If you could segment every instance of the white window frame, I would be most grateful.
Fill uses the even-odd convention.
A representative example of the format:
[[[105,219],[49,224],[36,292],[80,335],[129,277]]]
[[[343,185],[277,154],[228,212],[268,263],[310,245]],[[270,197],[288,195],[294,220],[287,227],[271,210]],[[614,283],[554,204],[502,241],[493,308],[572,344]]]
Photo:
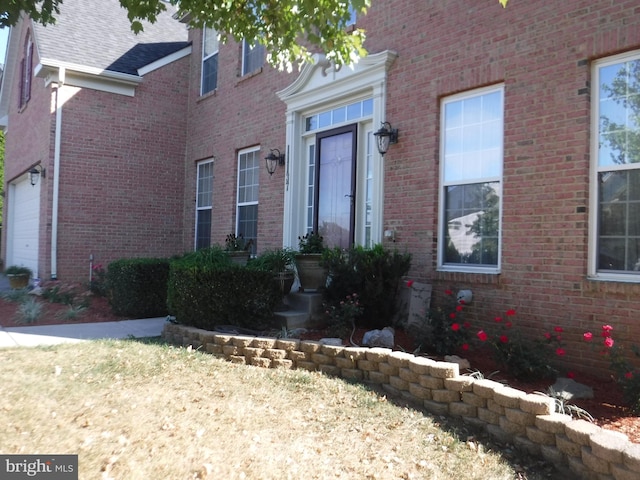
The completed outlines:
[[[605,58],[592,62],[592,80],[591,137],[590,156],[591,160],[590,185],[589,232],[588,279],[596,280],[640,283],[640,271],[622,270],[598,270],[599,240],[599,174],[607,172],[620,172],[631,171],[640,169],[640,162],[612,165],[606,165],[600,166],[599,158],[600,110],[600,68],[632,61],[640,61],[640,49],[630,52]]]
[[[497,274],[501,272],[502,238],[503,227],[502,223],[503,201],[502,189],[503,185],[503,165],[504,159],[503,155],[504,135],[504,106],[505,100],[503,83],[469,91],[443,98],[441,102],[441,114],[440,123],[441,127],[440,140],[440,179],[439,202],[438,248],[437,254],[438,258],[438,270],[444,271]],[[500,123],[499,172],[462,179],[447,180],[445,174],[447,164],[445,156],[446,152],[447,129],[446,120],[446,105],[487,95],[496,92],[500,92],[502,96],[502,107]],[[498,183],[499,201],[497,248],[497,265],[492,265],[469,263],[445,263],[445,255],[447,246],[445,231],[448,227],[446,219],[446,197],[447,187],[494,183]]]
[[[200,95],[204,95],[217,89],[218,66],[216,69],[216,81],[214,87],[205,91],[205,84],[204,80],[205,70],[205,63],[218,56],[219,50],[219,39],[216,40],[216,48],[211,52],[207,54],[206,51],[206,45],[208,33],[209,31],[209,35],[214,35],[218,38],[218,32],[211,28],[205,27],[202,31],[202,50],[201,73],[200,91]]]
[[[244,76],[260,70],[264,64],[265,60],[265,46],[259,43],[251,44],[245,39],[242,43],[242,60],[241,75]],[[259,65],[253,65],[251,61],[246,61],[250,58],[253,59],[259,54],[261,55],[261,61]]]
[[[255,235],[249,235],[240,229],[240,212],[243,207],[254,206],[258,209],[259,201],[259,186],[260,168],[262,164],[260,156],[260,146],[242,149],[238,152],[237,163],[238,172],[237,176],[236,201],[236,228],[235,235],[243,234],[245,241],[253,240],[253,244],[251,248],[252,255],[256,253],[258,234],[258,218],[256,215],[255,224]],[[254,163],[250,169],[246,168],[241,168],[243,159],[242,158],[252,154]],[[251,170],[250,176],[254,183],[246,183],[248,170]],[[254,189],[254,194],[246,199],[249,187]]]
[[[196,163],[196,207],[194,223],[194,251],[198,248],[199,229],[200,225],[198,221],[199,212],[208,210],[211,214],[211,221],[212,222],[213,191],[214,177],[214,159],[208,159]],[[211,174],[208,179],[206,187],[209,193],[208,201],[200,201],[207,199],[203,197],[207,192],[201,190],[204,185],[205,179],[201,177],[202,169],[209,167],[209,165]],[[209,239],[211,240],[211,222],[209,227]]]

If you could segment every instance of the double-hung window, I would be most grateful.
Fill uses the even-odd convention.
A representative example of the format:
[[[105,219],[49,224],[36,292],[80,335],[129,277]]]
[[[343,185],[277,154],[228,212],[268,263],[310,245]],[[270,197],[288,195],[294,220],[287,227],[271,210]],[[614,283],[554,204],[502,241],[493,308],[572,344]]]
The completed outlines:
[[[245,39],[242,45],[242,76],[246,75],[258,70],[263,66],[265,59],[265,49],[263,45],[259,43],[253,45]]]
[[[246,242],[251,241],[251,253],[255,255],[257,246],[258,220],[258,210],[259,176],[261,162],[259,154],[260,152],[259,148],[253,148],[240,151],[238,158],[238,177],[237,200],[237,216],[236,235],[242,235]]]
[[[212,209],[213,179],[213,160],[208,160],[197,163],[196,203],[195,246],[196,250],[209,247],[211,243]]]
[[[501,204],[503,149],[503,86],[480,89],[446,98],[442,101],[440,217],[438,260],[438,267],[444,270],[498,273],[500,266],[501,232]]]
[[[218,59],[219,41],[218,34],[213,28],[204,28],[203,33],[202,67],[201,92],[201,96],[217,88],[218,66]]]
[[[640,281],[640,50],[594,62],[593,81],[595,98],[593,102],[592,134],[592,194],[591,223],[596,233],[591,237],[590,274],[598,277],[634,281]]]

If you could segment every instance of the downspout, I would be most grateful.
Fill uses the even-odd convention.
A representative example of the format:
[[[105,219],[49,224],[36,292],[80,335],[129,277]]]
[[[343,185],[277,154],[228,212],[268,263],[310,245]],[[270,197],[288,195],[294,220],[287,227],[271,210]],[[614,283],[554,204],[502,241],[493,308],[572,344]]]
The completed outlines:
[[[55,117],[56,121],[54,137],[54,168],[52,202],[51,239],[51,280],[57,280],[57,248],[58,226],[59,185],[60,156],[61,134],[62,106],[61,90],[64,84],[66,71],[65,67],[58,68],[58,78],[55,103]]]

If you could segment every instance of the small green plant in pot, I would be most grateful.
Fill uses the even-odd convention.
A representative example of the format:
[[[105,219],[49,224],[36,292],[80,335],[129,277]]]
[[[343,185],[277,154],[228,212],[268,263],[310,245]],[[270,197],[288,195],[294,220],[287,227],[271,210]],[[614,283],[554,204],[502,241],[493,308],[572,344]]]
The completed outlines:
[[[325,267],[321,265],[322,255],[325,250],[324,241],[323,237],[317,233],[312,231],[299,238],[299,248],[298,252],[295,256],[296,267],[301,291],[318,290],[325,286],[327,277],[327,271]]]
[[[5,274],[9,280],[10,287],[13,289],[19,289],[27,287],[32,274],[32,272],[29,268],[22,266],[18,266],[14,265],[9,267],[5,270]]]
[[[237,235],[233,233],[226,235],[225,244],[225,250],[234,262],[245,266],[251,254],[251,250],[253,243],[252,239],[246,240],[242,234]]]
[[[285,248],[265,251],[249,263],[249,268],[270,272],[272,273],[277,284],[283,296],[289,293],[295,280],[295,255],[293,250]]]

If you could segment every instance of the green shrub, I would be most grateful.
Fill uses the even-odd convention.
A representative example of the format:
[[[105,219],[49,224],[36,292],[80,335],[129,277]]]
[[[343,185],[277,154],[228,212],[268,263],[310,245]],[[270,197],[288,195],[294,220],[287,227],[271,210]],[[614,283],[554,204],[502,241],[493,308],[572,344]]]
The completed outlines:
[[[281,294],[271,272],[252,269],[233,263],[220,247],[213,247],[184,255],[186,256],[171,262],[168,292],[168,304],[171,314],[175,316],[178,323],[212,331],[216,325],[232,325],[258,330],[273,327],[273,311],[281,300]]]
[[[411,260],[410,254],[404,254],[386,249],[381,245],[377,245],[372,248],[357,246],[345,251],[338,248],[327,250],[323,253],[323,265],[328,268],[330,279],[326,288],[323,292],[324,300],[327,305],[337,305],[349,295],[356,293],[363,311],[356,321],[359,325],[369,328],[379,328],[391,325],[395,314],[401,279],[409,271]]]
[[[505,343],[498,341],[491,344],[492,348],[492,355],[498,366],[505,368],[505,370],[519,379],[555,379],[558,373],[557,369],[551,364],[550,359],[553,355],[549,350],[548,345],[541,341],[531,341],[519,336],[513,336]]]
[[[119,315],[141,318],[159,317],[167,314],[167,287],[169,275],[169,259],[141,258],[134,259],[120,259],[109,264],[106,275],[108,298],[113,312]]]

